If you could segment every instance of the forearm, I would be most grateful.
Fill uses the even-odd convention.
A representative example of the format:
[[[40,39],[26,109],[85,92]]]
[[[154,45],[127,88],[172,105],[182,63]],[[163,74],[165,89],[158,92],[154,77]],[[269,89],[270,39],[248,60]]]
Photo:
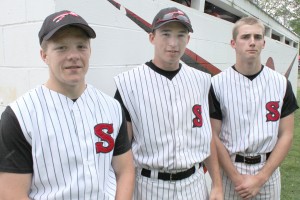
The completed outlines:
[[[212,180],[212,187],[221,187],[222,189],[222,184],[220,172],[219,164],[218,160],[217,151],[214,139],[213,137],[211,144],[211,153],[209,157],[204,161],[209,173]]]
[[[212,186],[210,194],[210,200],[223,200],[223,193],[222,182],[219,165],[217,154],[216,146],[215,143],[214,138],[212,138],[211,145],[211,153],[209,157],[204,161],[210,175],[212,182]]]
[[[114,169],[116,176],[117,188],[115,200],[131,200],[133,192],[135,179],[135,173],[133,161],[132,151],[130,149],[129,151],[123,154],[118,156],[114,156],[112,161],[112,165]]]
[[[280,120],[279,130],[277,143],[276,144],[269,158],[266,163],[262,169],[258,174],[258,177],[264,181],[267,181],[269,178],[282,162],[288,153],[292,144],[294,127],[294,114],[290,114],[290,115]]]
[[[135,172],[129,172],[128,174],[124,174],[120,175],[117,179],[117,188],[116,195],[115,199],[118,200],[131,200],[132,198],[134,187],[134,176],[131,174]]]
[[[240,174],[235,167],[232,162],[229,154],[223,143],[221,141],[219,137],[221,129],[222,121],[220,120],[215,119],[211,118],[212,132],[213,138],[215,142],[217,153],[218,160],[221,167],[233,182],[236,186],[241,180],[242,179]]]
[[[215,138],[216,141],[218,158],[220,163],[220,165],[227,175],[232,181],[235,185],[238,185],[242,178],[241,175],[236,168],[233,163],[228,152],[223,144],[219,138]]]
[[[32,174],[20,174],[0,172],[0,199],[3,200],[14,200],[12,199],[20,200],[31,200],[28,196],[28,194],[30,189],[31,181]]]
[[[13,195],[9,194],[11,195],[2,194],[4,193],[0,194],[0,200],[14,200],[12,199],[21,200],[32,200],[27,196],[20,197],[18,194],[17,196],[19,196],[15,198],[11,196],[15,196],[16,195]]]
[[[262,169],[258,174],[258,175],[262,180],[262,181],[266,182],[273,173],[279,166],[282,162],[288,153],[289,150],[292,144],[292,136],[290,135],[285,135],[278,139],[278,141],[271,154],[269,158],[266,163]]]

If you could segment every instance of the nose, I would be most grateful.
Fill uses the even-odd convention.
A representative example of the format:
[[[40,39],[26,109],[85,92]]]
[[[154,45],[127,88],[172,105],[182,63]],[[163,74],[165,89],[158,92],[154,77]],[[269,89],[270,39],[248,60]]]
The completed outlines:
[[[173,36],[169,38],[169,45],[173,47],[177,46],[178,42],[178,39],[174,36]]]
[[[255,45],[255,40],[254,36],[251,36],[250,39],[250,45]]]
[[[80,56],[79,51],[75,48],[71,48],[73,49],[70,49],[68,53],[68,58],[67,56],[68,60],[72,60],[75,61],[79,60]]]

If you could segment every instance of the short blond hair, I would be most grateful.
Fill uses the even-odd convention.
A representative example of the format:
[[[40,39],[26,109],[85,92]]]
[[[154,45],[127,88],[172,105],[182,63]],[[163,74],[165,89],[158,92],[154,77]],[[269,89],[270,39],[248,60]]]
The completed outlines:
[[[265,27],[263,23],[258,19],[250,16],[247,17],[244,17],[237,21],[234,26],[232,32],[232,37],[235,41],[236,39],[238,34],[239,28],[243,25],[253,25],[257,24],[257,25],[261,26],[263,33],[263,37],[265,33]]]

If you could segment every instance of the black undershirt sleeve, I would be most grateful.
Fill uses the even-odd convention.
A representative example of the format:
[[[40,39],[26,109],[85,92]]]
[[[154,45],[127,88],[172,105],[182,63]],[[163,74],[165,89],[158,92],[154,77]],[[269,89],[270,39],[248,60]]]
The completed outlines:
[[[212,101],[211,103],[214,109],[210,109],[210,117],[214,119],[221,120],[222,120],[222,112],[221,110],[219,101],[218,101],[214,92],[213,86],[211,86],[210,89],[209,94],[211,102]]]
[[[292,86],[289,80],[287,80],[287,86],[286,93],[284,98],[283,103],[281,114],[281,118],[283,118],[289,115],[295,111],[295,110],[299,108],[297,104],[297,101],[292,89]]]
[[[131,149],[131,143],[130,145],[127,129],[127,123],[125,119],[125,115],[123,109],[122,111],[122,122],[117,138],[116,137],[115,147],[114,151],[113,156],[117,156],[122,154],[126,152]]]
[[[209,111],[209,113],[214,113],[215,111],[215,106],[214,106],[212,97],[210,92],[209,91],[208,97]]]
[[[126,119],[128,122],[131,122],[131,118],[129,113],[126,107],[125,106],[120,94],[118,89],[117,89],[115,94],[114,97],[117,101],[119,101],[120,104],[122,108],[125,113]]]
[[[0,172],[21,173],[33,173],[33,167],[32,152],[31,145],[29,144],[24,136],[18,121],[12,109],[8,105],[5,110],[2,114],[0,124]]]

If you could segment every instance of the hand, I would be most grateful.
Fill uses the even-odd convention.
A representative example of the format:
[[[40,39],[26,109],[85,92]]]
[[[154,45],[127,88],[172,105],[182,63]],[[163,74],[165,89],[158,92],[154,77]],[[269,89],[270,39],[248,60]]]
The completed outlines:
[[[209,200],[224,200],[224,196],[222,186],[220,187],[212,187],[210,194],[210,196]]]
[[[235,189],[238,194],[245,200],[249,199],[256,196],[259,192],[263,184],[259,178],[255,175],[242,175],[243,179],[242,183],[236,186]]]

